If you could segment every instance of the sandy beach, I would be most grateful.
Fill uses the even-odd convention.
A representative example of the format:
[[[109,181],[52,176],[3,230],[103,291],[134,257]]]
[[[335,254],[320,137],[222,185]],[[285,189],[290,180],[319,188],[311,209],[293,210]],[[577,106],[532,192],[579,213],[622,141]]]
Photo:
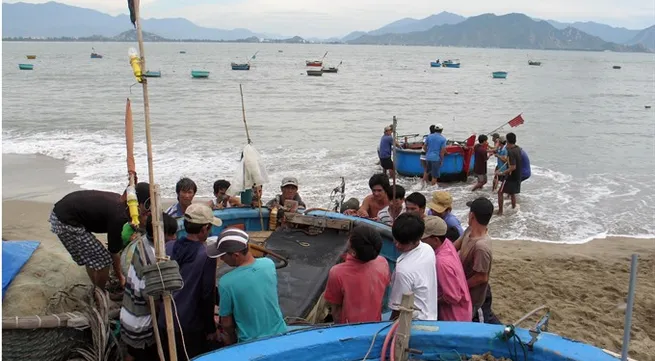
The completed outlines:
[[[639,256],[639,268],[629,356],[639,361],[655,361],[655,316],[652,311],[655,307],[655,239],[640,239],[612,237],[577,245],[542,243],[527,241],[494,241],[494,259],[491,277],[494,310],[503,323],[512,323],[531,310],[541,305],[548,305],[551,309],[550,331],[574,339],[593,344],[599,347],[620,353],[623,331],[624,314],[629,277],[630,255],[636,252]],[[74,263],[55,235],[50,232],[48,218],[54,202],[76,187],[68,182],[69,178],[63,171],[63,162],[57,168],[39,167],[39,163],[49,163],[35,156],[16,156],[3,154],[3,187],[2,238],[9,240],[39,240],[41,244],[9,289],[3,301],[3,316],[38,314],[46,305],[44,301],[67,284],[88,283],[85,271]],[[520,326],[530,328],[537,319],[531,319]],[[38,165],[25,168],[25,164]]]

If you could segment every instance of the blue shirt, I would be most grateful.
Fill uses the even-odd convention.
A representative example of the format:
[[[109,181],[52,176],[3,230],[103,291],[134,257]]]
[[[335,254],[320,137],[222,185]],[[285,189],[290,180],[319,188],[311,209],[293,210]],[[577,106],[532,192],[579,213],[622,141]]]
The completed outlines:
[[[448,212],[443,218],[446,223],[448,227],[456,227],[459,233],[460,238],[461,237],[464,231],[458,218],[450,212]]]
[[[442,160],[441,157],[441,153],[442,149],[446,146],[446,142],[447,142],[445,137],[439,133],[432,133],[427,137],[425,142],[427,146],[426,161],[438,161]]]
[[[392,154],[393,140],[393,136],[389,135],[385,135],[381,137],[379,148],[379,158],[382,159],[391,158]]]
[[[508,169],[507,168],[507,163],[502,161],[499,157],[497,163],[497,168],[499,172],[503,172]],[[497,155],[507,157],[508,155],[507,151],[506,146],[501,146],[496,152]]]
[[[521,179],[525,179],[531,176],[531,171],[530,162],[527,154],[521,147]]]
[[[273,261],[266,257],[258,258],[250,265],[236,267],[231,271],[221,277],[218,284],[220,302],[219,309],[220,316],[233,316],[239,343],[263,337],[277,335],[286,332],[287,328],[279,306],[277,286],[277,274]]]

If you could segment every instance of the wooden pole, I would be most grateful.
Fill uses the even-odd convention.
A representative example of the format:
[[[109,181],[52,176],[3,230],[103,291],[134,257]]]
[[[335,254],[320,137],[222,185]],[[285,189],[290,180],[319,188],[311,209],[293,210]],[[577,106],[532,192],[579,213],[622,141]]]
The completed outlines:
[[[240,91],[242,108],[242,112],[243,120],[247,137],[248,144],[251,144],[251,139],[249,135],[249,132],[246,120],[245,109],[244,100],[243,95],[242,84],[240,84]]]
[[[159,197],[159,188],[154,181],[154,175],[151,134],[147,78],[144,77],[142,82],[143,92],[147,154],[149,177],[152,215],[153,221],[153,235],[157,259],[157,263],[166,260],[164,245],[163,227],[161,220],[162,209]],[[171,361],[177,361],[177,356],[170,293],[165,293],[163,296],[164,309],[167,329],[169,349],[169,357]],[[145,55],[140,15],[140,0],[134,0],[136,24],[136,29],[142,72],[146,69]]]
[[[409,356],[409,342],[411,330],[411,324],[413,316],[414,300],[414,293],[407,293],[402,296],[400,308],[400,315],[398,321],[399,323],[396,331],[394,348],[395,358],[393,361],[407,361]]]
[[[392,196],[392,202],[395,201],[396,193],[396,144],[397,130],[396,132],[397,124],[397,120],[396,116],[393,116],[392,133],[393,131],[392,154],[393,172],[392,179],[393,177]]]

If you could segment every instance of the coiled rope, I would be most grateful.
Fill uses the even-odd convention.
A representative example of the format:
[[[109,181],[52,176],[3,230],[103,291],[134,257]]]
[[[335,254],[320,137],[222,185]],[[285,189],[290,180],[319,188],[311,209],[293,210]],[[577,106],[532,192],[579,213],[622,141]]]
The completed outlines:
[[[167,292],[171,292],[179,290],[183,288],[184,284],[182,277],[179,270],[179,266],[177,262],[173,260],[169,260],[161,262],[143,266],[143,274],[145,282],[144,293],[149,296],[157,298]]]

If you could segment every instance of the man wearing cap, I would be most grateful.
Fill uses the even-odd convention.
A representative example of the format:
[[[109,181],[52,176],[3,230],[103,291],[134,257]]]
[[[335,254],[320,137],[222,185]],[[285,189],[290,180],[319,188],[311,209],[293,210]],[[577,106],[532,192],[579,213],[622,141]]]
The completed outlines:
[[[467,282],[461,262],[457,252],[451,240],[446,239],[448,227],[445,221],[439,217],[433,216],[427,216],[425,219],[425,230],[423,235],[421,241],[431,246],[434,250],[435,254],[438,285],[438,319],[444,321],[451,321],[470,322],[472,318],[472,308],[471,299]]]
[[[434,126],[435,132],[429,135],[426,139],[424,147],[426,154],[426,162],[429,173],[432,177],[431,185],[435,186],[440,175],[440,168],[446,152],[446,145],[447,141],[445,137],[441,134],[443,130],[443,126],[440,123]]]
[[[389,176],[393,177],[394,173],[393,172],[394,167],[392,159],[392,155],[394,143],[397,146],[399,146],[397,142],[394,142],[393,136],[393,126],[388,126],[384,128],[384,133],[380,140],[379,149],[379,153],[380,165],[382,166],[384,174],[387,174],[387,169],[389,172]]]
[[[505,136],[497,136],[494,141],[495,145],[493,152],[497,159],[496,170],[495,168],[492,190],[495,191],[499,182],[502,183],[504,180],[504,175],[500,175],[505,172],[507,168],[507,156],[506,141]]]
[[[390,272],[387,260],[379,254],[382,247],[382,239],[378,231],[368,225],[358,225],[353,228],[349,237],[347,254],[344,262],[334,266],[330,269],[324,295],[325,301],[329,304],[334,322],[342,324],[346,323],[377,322],[381,320],[382,304],[386,289],[390,281]]]
[[[277,206],[285,207],[285,200],[294,201],[298,203],[298,208],[306,208],[305,204],[298,193],[298,182],[297,178],[293,177],[286,177],[282,179],[281,186],[281,194],[279,194],[265,205],[269,208],[273,208]]]
[[[470,210],[468,217],[469,227],[463,236],[454,243],[455,249],[460,249],[459,253],[468,285],[471,298],[473,314],[473,322],[488,323],[499,323],[491,308],[491,298],[486,296],[489,292],[489,279],[492,262],[492,245],[488,233],[488,225],[493,214],[494,207],[491,201],[483,196],[467,203]]]
[[[286,326],[279,306],[277,286],[277,275],[273,261],[266,257],[254,258],[248,247],[249,235],[240,229],[229,228],[222,231],[216,243],[207,248],[207,255],[212,258],[219,258],[234,269],[222,276],[218,282],[220,322],[224,332],[223,339],[225,345],[253,340],[258,338],[277,335],[286,332]]]
[[[75,262],[81,266],[85,266],[92,283],[103,290],[109,278],[109,269],[111,264],[122,287],[125,285],[125,278],[122,271],[120,253],[124,246],[121,235],[124,224],[130,220],[129,213],[124,197],[117,193],[94,190],[79,190],[65,196],[55,204],[50,216],[51,231],[56,234]],[[144,205],[149,198],[149,187],[147,183],[140,183],[136,186],[139,209],[144,212]],[[107,248],[99,241],[93,233],[107,233]]]
[[[404,293],[414,292],[414,319],[423,320],[438,320],[438,289],[434,250],[428,245],[420,241],[425,229],[424,221],[418,215],[410,213],[404,213],[397,218],[392,227],[392,232],[394,239],[394,244],[401,254],[397,259],[395,271],[392,276],[388,307],[392,310],[391,320],[396,319],[400,314],[399,307]]]
[[[188,355],[192,358],[203,353],[210,351],[208,340],[216,338],[216,326],[214,322],[214,310],[216,303],[216,294],[215,290],[217,259],[208,257],[206,241],[213,226],[220,227],[223,222],[214,216],[211,208],[204,204],[196,203],[188,206],[185,211],[183,224],[187,235],[175,241],[166,243],[166,253],[173,260],[177,262],[184,284],[183,288],[173,293],[179,325],[175,324],[177,353],[179,360],[186,360],[182,338],[182,332]],[[159,318],[160,334],[166,335],[165,327],[166,323],[163,311],[160,307]]]
[[[428,209],[429,207],[428,215],[433,215],[438,216],[444,220],[448,227],[456,227],[460,236],[464,233],[460,222],[454,214],[452,214],[452,204],[453,200],[451,194],[445,191],[436,191],[432,193],[432,199],[427,204]]]

